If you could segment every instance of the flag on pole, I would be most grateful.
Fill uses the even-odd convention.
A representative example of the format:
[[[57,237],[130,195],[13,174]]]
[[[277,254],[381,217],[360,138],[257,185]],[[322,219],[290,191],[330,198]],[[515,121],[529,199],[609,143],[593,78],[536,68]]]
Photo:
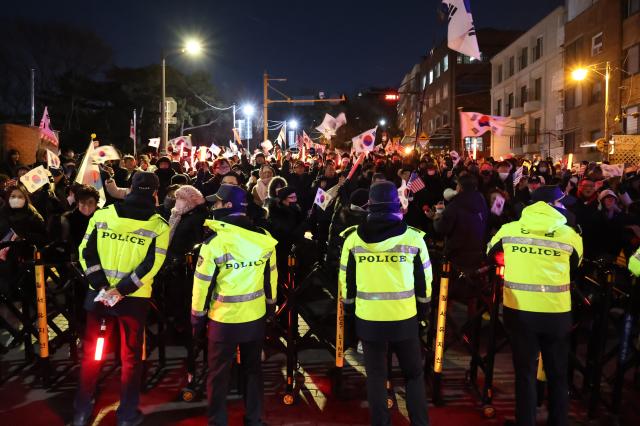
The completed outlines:
[[[33,193],[42,187],[49,182],[47,172],[43,166],[38,167],[33,169],[19,178],[20,181],[30,193]]]
[[[277,145],[278,145],[282,148],[286,147],[286,122],[282,127],[275,141]]]
[[[416,193],[425,188],[425,186],[424,182],[416,172],[412,172],[410,176],[408,183],[407,181],[407,186],[410,191],[414,193]]]
[[[49,168],[60,169],[61,167],[60,168],[61,163],[59,157],[53,152],[51,150],[47,149],[47,163]]]
[[[336,135],[337,129],[346,123],[346,116],[344,113],[340,113],[337,118],[335,118],[329,114],[325,114],[325,116],[321,124],[316,129],[321,133],[328,139]]]
[[[173,148],[173,152],[175,152],[179,150],[181,150],[181,148],[191,148],[193,147],[191,138],[190,134],[186,136],[182,136],[174,138],[170,140],[169,139],[169,143]]]
[[[409,195],[410,190],[407,185],[407,183],[403,178],[402,181],[401,185],[397,190],[400,203],[401,203],[402,209],[406,211],[408,209],[409,201]]]
[[[133,143],[133,148],[134,156],[136,156],[137,155],[136,150],[136,112],[134,109],[133,113],[133,117],[130,122],[130,134],[129,136]]]
[[[148,146],[155,148],[159,148],[160,140],[160,138],[150,138],[149,141]]]
[[[42,118],[39,126],[40,130],[40,138],[46,140],[52,144],[57,147],[59,143],[58,139],[55,133],[51,128],[50,117],[48,111],[48,107],[45,107]]]
[[[92,160],[97,163],[101,164],[107,161],[114,160],[119,160],[120,156],[114,147],[109,145],[104,145],[106,146],[101,146],[97,148],[93,149],[92,154],[93,155]]]
[[[302,137],[302,141],[305,147],[308,149],[311,147],[313,142],[311,138],[307,135],[305,131],[303,129]]]
[[[347,180],[351,179],[353,175],[357,169],[362,163],[366,157],[366,153],[362,152],[359,156],[358,158],[351,168],[348,175],[346,179]]]
[[[373,151],[375,145],[375,141],[377,129],[377,125],[375,128],[368,130],[353,138],[352,139],[353,147],[356,153],[363,152],[369,152]]]
[[[106,203],[106,196],[104,191],[102,179],[100,174],[100,170],[94,159],[95,153],[95,143],[92,139],[84,156],[76,178],[76,182],[82,184],[92,186],[98,190],[100,197],[98,202],[98,206],[101,207]]]
[[[322,189],[323,188],[318,187],[316,195],[314,200],[314,204],[317,204],[322,210],[326,210],[326,209],[329,205],[333,199],[330,194]]]
[[[521,166],[515,170],[513,177],[513,185],[516,186],[518,185],[521,180],[523,176],[523,166]]]
[[[260,144],[263,149],[264,152],[267,153],[272,149],[273,149],[273,143],[269,140],[265,140]]]
[[[448,47],[458,52],[478,60],[482,59],[479,49],[470,6],[470,0],[443,0],[442,3],[446,9],[448,17]]]
[[[460,112],[460,117],[461,135],[463,138],[468,136],[471,137],[479,136],[489,131],[498,136],[501,136],[509,119],[506,117],[487,115],[475,112]]]

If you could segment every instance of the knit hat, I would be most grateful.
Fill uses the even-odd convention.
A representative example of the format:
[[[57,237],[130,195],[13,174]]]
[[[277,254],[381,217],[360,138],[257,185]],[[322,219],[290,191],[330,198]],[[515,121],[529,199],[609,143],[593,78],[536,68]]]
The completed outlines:
[[[369,211],[375,213],[379,212],[386,213],[401,213],[401,205],[398,194],[398,191],[396,187],[392,182],[386,181],[380,181],[371,185],[369,192]]]
[[[140,171],[133,174],[131,189],[131,193],[143,193],[152,194],[158,189],[159,185],[159,179],[156,174],[149,172],[144,172]]]
[[[231,209],[235,211],[245,211],[248,205],[247,198],[247,193],[241,187],[227,184],[222,184],[219,188],[217,192],[213,196],[207,197],[214,201],[231,202],[232,206]]]
[[[531,193],[531,198],[533,202],[541,201],[547,203],[552,203],[562,199],[565,195],[563,191],[556,185],[546,185],[540,187]]]
[[[369,201],[369,194],[367,190],[362,188],[359,188],[353,192],[350,196],[349,200],[352,210],[354,206],[358,207],[362,209],[366,208]]]
[[[186,200],[190,204],[195,206],[197,205],[204,204],[205,200],[202,194],[199,190],[194,187],[190,185],[185,185],[177,189],[175,193],[175,199],[182,199]]]
[[[187,175],[181,174],[175,174],[175,175],[171,177],[170,184],[172,185],[176,184],[181,185],[188,185],[189,183],[189,178]]]
[[[279,200],[285,200],[289,195],[297,193],[294,187],[286,186],[276,190],[276,194]]]
[[[161,165],[160,164],[160,163],[165,162],[170,165],[171,165],[171,161],[169,157],[167,156],[162,156],[157,160],[156,165],[157,166]]]
[[[613,197],[617,200],[618,200],[618,196],[615,193],[615,192],[609,189],[606,189],[599,193],[598,198],[599,202],[602,202],[605,198],[609,196]]]

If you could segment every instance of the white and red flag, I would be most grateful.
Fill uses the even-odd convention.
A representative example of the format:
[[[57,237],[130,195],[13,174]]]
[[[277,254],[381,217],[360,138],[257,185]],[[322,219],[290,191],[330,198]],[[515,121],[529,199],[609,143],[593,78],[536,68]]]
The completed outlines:
[[[57,147],[59,144],[58,138],[55,133],[51,128],[50,117],[48,111],[48,107],[45,107],[42,118],[39,126],[40,130],[40,135],[41,139],[47,140],[55,146]]]

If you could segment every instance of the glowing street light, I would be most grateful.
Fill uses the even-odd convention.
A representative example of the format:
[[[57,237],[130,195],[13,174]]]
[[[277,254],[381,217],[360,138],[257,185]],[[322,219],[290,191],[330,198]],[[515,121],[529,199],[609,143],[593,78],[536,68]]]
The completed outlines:
[[[299,125],[298,121],[294,119],[295,120],[291,120],[287,122],[288,125],[291,130],[297,130]]]
[[[583,81],[586,77],[588,74],[588,69],[584,68],[578,68],[574,70],[573,70],[571,74],[572,79],[576,81]]]
[[[183,52],[188,54],[192,56],[196,56],[200,54],[202,51],[202,45],[200,41],[196,39],[188,39],[186,42],[184,49],[183,47]]]
[[[255,108],[253,105],[249,104],[245,104],[242,108],[243,114],[247,117],[252,117],[255,112]]]
[[[383,127],[386,125],[386,121],[384,118],[379,120],[379,124],[382,128]]]

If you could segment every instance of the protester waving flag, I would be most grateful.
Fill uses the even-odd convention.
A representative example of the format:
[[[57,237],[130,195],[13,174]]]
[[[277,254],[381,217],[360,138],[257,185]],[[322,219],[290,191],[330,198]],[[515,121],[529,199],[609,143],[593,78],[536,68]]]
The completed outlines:
[[[425,188],[425,186],[424,181],[420,178],[416,172],[412,172],[408,182],[407,185],[408,188],[411,192],[416,193]]]

